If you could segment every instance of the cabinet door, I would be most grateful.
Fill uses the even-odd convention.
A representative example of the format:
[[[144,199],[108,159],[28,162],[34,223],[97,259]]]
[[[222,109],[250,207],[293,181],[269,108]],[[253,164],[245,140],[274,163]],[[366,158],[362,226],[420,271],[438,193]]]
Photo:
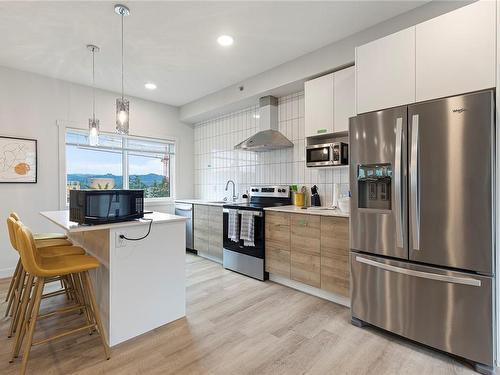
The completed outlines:
[[[319,288],[321,284],[320,273],[321,264],[320,253],[320,216],[293,214],[291,216],[291,240],[290,244],[291,250],[291,279]]]
[[[356,110],[358,114],[407,104],[415,102],[415,27],[411,27],[356,48],[355,66],[356,74]]]
[[[416,30],[416,100],[420,101],[449,96],[495,87],[495,72],[496,10],[494,1],[479,1],[417,25]]]
[[[320,256],[311,255],[309,254],[295,251],[291,251],[291,277],[293,280],[301,282],[310,285],[314,287],[320,288],[321,284],[320,273],[321,269]]]
[[[320,216],[313,215],[291,214],[291,252],[297,251],[313,255],[320,255]]]
[[[209,235],[208,248],[209,256],[213,259],[222,262],[223,246],[223,208],[216,206],[208,206],[208,237]]]
[[[349,118],[356,115],[355,106],[355,68],[353,66],[334,73],[334,108],[333,112],[334,116],[333,128],[333,132],[348,132]]]
[[[349,219],[332,217],[321,217],[321,287],[322,289],[348,297],[349,293],[350,276],[349,269]]]
[[[329,133],[333,132],[334,114],[334,75],[333,73],[308,81],[304,83],[305,93],[305,135],[306,137]]]
[[[270,273],[277,274],[284,277],[290,278],[290,214],[278,212],[273,212],[267,211],[265,219],[265,270]]]
[[[208,253],[208,245],[209,241],[208,230],[208,206],[196,204],[194,205],[193,220],[194,244],[194,249],[202,253]]]

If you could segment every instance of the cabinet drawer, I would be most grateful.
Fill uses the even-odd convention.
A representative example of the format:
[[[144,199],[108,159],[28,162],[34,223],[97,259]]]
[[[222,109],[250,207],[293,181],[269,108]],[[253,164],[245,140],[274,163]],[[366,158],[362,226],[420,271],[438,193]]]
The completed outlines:
[[[266,243],[265,262],[265,268],[266,272],[280,275],[284,277],[290,278],[290,251],[285,250],[282,248],[273,246]]]
[[[291,248],[292,252],[297,251],[313,255],[320,255],[320,216],[293,214],[291,216]]]
[[[319,288],[321,284],[321,280],[320,275],[321,265],[320,256],[314,255],[309,254],[296,251],[291,251],[291,279]]]

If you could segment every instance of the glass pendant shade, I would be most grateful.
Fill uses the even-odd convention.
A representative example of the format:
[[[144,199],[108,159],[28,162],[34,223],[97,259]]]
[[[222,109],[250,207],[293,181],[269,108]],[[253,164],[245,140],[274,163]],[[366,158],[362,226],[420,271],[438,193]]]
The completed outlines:
[[[116,101],[116,129],[118,133],[128,135],[129,133],[129,101],[124,98],[118,98]]]
[[[98,146],[99,144],[99,120],[97,119],[89,119],[89,138],[88,138],[90,147],[91,146]]]

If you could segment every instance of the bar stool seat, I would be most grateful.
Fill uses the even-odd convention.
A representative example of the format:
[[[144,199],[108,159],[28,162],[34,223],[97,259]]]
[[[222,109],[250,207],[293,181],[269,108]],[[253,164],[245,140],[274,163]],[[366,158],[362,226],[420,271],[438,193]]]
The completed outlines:
[[[37,276],[44,277],[52,277],[68,275],[68,274],[84,272],[93,269],[98,268],[100,265],[99,261],[94,257],[86,255],[72,255],[70,256],[48,257],[43,257],[41,260]]]
[[[42,240],[61,239],[67,239],[67,237],[65,234],[61,233],[34,233],[33,236],[35,240]]]
[[[35,240],[35,244],[37,248],[43,248],[55,246],[70,246],[74,244],[69,240],[67,239],[44,239],[42,240]]]
[[[85,250],[78,246],[54,246],[48,247],[38,248],[40,255],[45,258],[56,257],[66,255],[85,255]]]

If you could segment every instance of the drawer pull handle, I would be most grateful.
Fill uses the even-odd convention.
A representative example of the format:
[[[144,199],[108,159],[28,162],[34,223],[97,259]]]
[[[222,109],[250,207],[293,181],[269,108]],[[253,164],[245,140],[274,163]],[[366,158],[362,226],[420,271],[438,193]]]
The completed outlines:
[[[362,263],[382,269],[388,271],[416,277],[458,284],[468,285],[477,287],[481,287],[481,280],[476,279],[467,277],[461,277],[445,275],[438,274],[414,270],[399,267],[388,264],[382,263],[369,259],[364,258],[356,255],[356,262]]]

